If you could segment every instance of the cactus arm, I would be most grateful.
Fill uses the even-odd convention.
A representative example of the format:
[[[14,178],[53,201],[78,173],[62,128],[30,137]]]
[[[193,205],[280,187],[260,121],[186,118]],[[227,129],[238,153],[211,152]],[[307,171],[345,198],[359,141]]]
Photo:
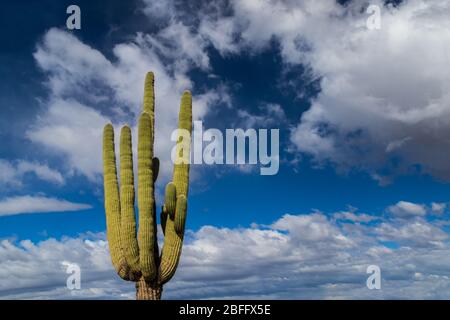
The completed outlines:
[[[173,177],[173,183],[175,186],[177,201],[176,206],[180,204],[180,208],[176,208],[172,214],[168,213],[165,228],[165,236],[164,243],[161,255],[161,260],[159,268],[159,273],[158,282],[163,285],[170,280],[174,275],[181,255],[182,243],[184,236],[184,232],[177,232],[175,229],[175,220],[178,219],[177,226],[178,230],[184,229],[184,223],[186,215],[186,209],[185,200],[179,199],[183,197],[186,198],[188,193],[189,171],[189,163],[175,161]],[[185,130],[192,133],[192,100],[190,92],[185,92],[182,98],[179,116],[179,129]],[[189,159],[190,151],[190,141],[182,141],[181,136],[177,142],[177,157],[185,158]],[[188,154],[183,154],[185,152]]]
[[[174,183],[171,182],[167,184],[165,191],[165,200],[164,204],[165,208],[164,208],[166,213],[173,219],[175,214],[176,204],[177,195],[176,194],[176,189]]]
[[[145,112],[141,115],[138,126],[138,193],[139,225],[138,238],[140,257],[140,266],[143,277],[148,281],[152,281],[156,276],[157,271],[156,267],[157,263],[154,252],[159,250],[155,248],[156,240],[156,225],[155,212],[154,189],[152,166],[153,153],[151,117]]]
[[[163,285],[169,281],[173,276],[175,274],[181,253],[182,243],[182,236],[179,236],[175,231],[174,225],[174,221],[168,217],[166,223],[164,242],[161,255],[161,260],[159,268],[158,279],[158,284]]]
[[[179,129],[187,131],[190,135],[192,132],[192,101],[191,92],[185,91],[182,98],[179,115]],[[174,165],[173,181],[175,185],[177,191],[177,195],[184,195],[187,197],[188,192],[189,174],[189,163],[182,162]],[[190,151],[190,141],[182,141],[178,140],[177,145],[177,157],[189,159]],[[184,151],[187,154],[183,154]]]
[[[139,254],[139,249],[136,237],[136,223],[134,207],[135,199],[135,194],[133,168],[132,146],[131,137],[131,130],[128,126],[124,126],[121,131],[120,146],[120,184],[121,222],[121,242],[125,259],[130,269],[130,280],[136,280],[140,277]]]
[[[174,224],[175,232],[180,236],[184,234],[185,223],[186,219],[187,211],[187,201],[185,196],[183,195],[182,195],[177,198],[176,209],[176,211],[174,220]]]
[[[111,124],[107,124],[104,128],[103,137],[103,155],[104,177],[104,186],[105,206],[107,230],[108,240],[111,258],[114,268],[121,278],[128,280],[128,266],[126,263],[122,250],[120,238],[120,205],[115,155],[114,138],[114,130]]]

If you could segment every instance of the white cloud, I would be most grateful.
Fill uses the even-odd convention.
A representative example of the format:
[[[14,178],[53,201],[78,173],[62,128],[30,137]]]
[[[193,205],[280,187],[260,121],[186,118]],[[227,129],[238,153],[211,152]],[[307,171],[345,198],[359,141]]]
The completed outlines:
[[[22,214],[56,212],[77,211],[90,209],[91,205],[79,203],[75,203],[64,200],[54,198],[50,198],[42,196],[17,196],[13,197],[10,197],[0,200],[0,216],[4,216]]]
[[[175,5],[172,0],[162,1],[143,0],[144,5],[143,12],[151,18],[161,20],[169,19],[174,17],[176,13]]]
[[[87,289],[82,291],[83,298],[96,297],[102,297],[106,298],[113,296],[119,298],[126,294],[126,285],[122,285],[121,281],[117,280],[110,264],[107,243],[103,240],[96,239],[90,240],[78,238],[64,238],[60,240],[51,239],[35,244],[27,239],[16,244],[12,243],[7,239],[0,242],[0,262],[3,268],[0,272],[1,281],[0,288],[0,296],[4,298],[35,299],[77,298],[81,292],[71,292],[66,287],[66,280],[69,275],[63,263],[65,261],[78,264],[81,268],[81,275],[82,287]]]
[[[368,1],[354,0],[342,5],[333,0],[280,1],[230,0],[211,3],[202,2],[193,13],[173,0],[173,19],[180,20],[196,29],[199,36],[213,46],[222,54],[257,54],[275,42],[279,44],[280,52],[286,68],[301,64],[309,68],[312,79],[320,78],[321,92],[292,131],[291,140],[299,152],[310,154],[318,164],[330,162],[342,170],[358,168],[366,171],[380,183],[388,182],[388,177],[416,170],[420,166],[420,172],[430,173],[440,179],[450,179],[450,167],[445,153],[450,147],[448,139],[450,124],[450,75],[446,72],[450,47],[450,22],[447,18],[450,12],[450,3],[445,0],[428,1],[422,0],[403,1],[399,6],[386,5],[380,0],[370,2],[381,7],[381,30],[370,30],[365,26],[369,15],[364,12]]]
[[[303,114],[300,122],[292,133],[292,141],[300,151],[311,154],[318,162],[329,161],[344,169],[358,167],[373,173],[381,172],[388,167],[387,175],[401,174],[420,165],[423,172],[428,172],[441,179],[450,179],[450,171],[445,152],[449,147],[446,137],[449,131],[450,115],[449,76],[444,71],[448,62],[446,55],[450,41],[449,22],[443,12],[450,12],[448,1],[426,1],[416,0],[405,2],[396,9],[382,8],[382,30],[371,31],[364,27],[366,15],[350,14],[343,18],[329,18],[334,14],[339,16],[343,9],[324,4],[319,13],[329,15],[317,32],[308,33],[320,20],[307,22],[308,27],[302,35],[313,50],[306,52],[293,48],[285,56],[294,58],[297,51],[300,61],[310,65],[316,74],[322,77],[321,92],[308,111]],[[353,1],[354,7],[361,5],[363,1]],[[391,158],[397,159],[396,166],[391,166]],[[289,42],[289,37],[282,37],[284,42]]]
[[[342,211],[334,214],[333,217],[338,220],[346,220],[356,222],[367,223],[375,220],[379,220],[380,218],[378,217],[363,213],[359,214],[354,213],[356,212],[348,211]]]
[[[174,21],[165,28],[159,31],[156,36],[146,35],[146,40],[157,49],[160,54],[171,59],[175,63],[171,67],[178,71],[184,71],[194,67],[198,67],[202,69],[209,69],[209,57],[205,50],[207,44],[203,38],[191,31],[189,27],[178,21]]]
[[[50,29],[39,44],[34,56],[40,68],[48,74],[48,85],[50,96],[47,107],[27,133],[29,139],[61,153],[67,157],[70,168],[94,181],[102,171],[101,162],[101,133],[104,125],[110,121],[116,124],[116,135],[119,135],[120,124],[130,123],[135,133],[137,118],[141,111],[145,75],[147,71],[155,71],[156,117],[156,130],[155,153],[161,160],[161,176],[167,179],[171,173],[170,151],[173,145],[170,141],[170,135],[177,126],[179,107],[182,91],[195,88],[186,73],[193,67],[208,68],[209,62],[201,39],[192,34],[189,28],[180,23],[174,23],[153,35],[138,33],[130,42],[117,44],[113,48],[114,61],[110,61],[99,51],[85,44],[73,35],[58,29]],[[211,104],[227,98],[226,91],[212,88],[208,91],[199,93],[193,92],[193,111],[195,120],[201,118],[207,113]]]
[[[441,203],[433,202],[431,205],[431,211],[435,214],[439,214],[437,215],[443,214],[446,208],[447,208],[447,204],[445,203]]]
[[[52,169],[47,165],[36,162],[32,162],[23,160],[8,161],[0,158],[0,184],[5,186],[16,187],[22,187],[24,176],[31,173],[41,180],[57,184],[64,184],[64,179],[60,172],[56,170]]]
[[[259,106],[258,114],[254,114],[247,111],[248,110],[241,109],[237,111],[239,119],[239,122],[234,125],[236,126],[241,125],[245,128],[280,128],[286,125],[287,120],[286,115],[284,111],[280,105],[275,103],[267,103]]]
[[[207,14],[201,21],[198,29],[199,33],[206,39],[223,55],[227,55],[233,53],[238,53],[239,48],[235,41],[238,31],[232,17],[223,17],[219,19],[211,19]]]
[[[398,203],[389,207],[388,210],[391,214],[397,217],[403,218],[419,216],[425,216],[427,212],[426,208],[424,205],[403,201],[399,201]]]
[[[57,98],[50,102],[46,111],[37,121],[27,133],[27,137],[33,142],[42,144],[51,149],[60,152],[68,158],[67,169],[74,170],[85,175],[95,182],[96,176],[102,169],[102,135],[104,125],[108,123],[109,119],[93,109],[81,104],[74,100],[65,100]]]
[[[271,226],[275,229],[280,230],[289,231],[292,238],[296,240],[299,244],[303,242],[328,242],[332,245],[337,245],[341,247],[350,247],[354,245],[351,240],[346,237],[331,223],[328,220],[323,214],[316,213],[314,214],[300,216],[290,215],[285,215]]]
[[[269,226],[254,225],[250,228],[220,228],[207,225],[195,232],[187,231],[180,267],[172,281],[164,288],[164,299],[174,299],[234,298],[239,299],[259,298],[274,299],[280,298],[329,299],[341,298],[346,299],[448,299],[450,295],[450,250],[446,233],[436,226],[421,220],[387,220],[370,232],[363,228],[361,233],[354,231],[362,227],[351,223],[339,222],[318,212],[307,215],[285,215]],[[129,299],[134,297],[134,287],[132,283],[120,280],[112,269],[104,234],[90,234],[76,238],[51,239],[35,244],[27,240],[16,243],[6,240],[0,242],[0,278],[5,279],[0,284],[0,298],[86,298]],[[82,273],[80,291],[68,291],[65,286],[67,276],[62,261],[79,264]],[[380,265],[382,274],[382,290],[368,290],[366,286],[366,267],[372,264]],[[392,248],[381,245],[379,241],[398,241],[398,247]]]
[[[5,185],[20,185],[21,183],[20,179],[17,178],[17,169],[11,164],[8,161],[4,160],[0,160],[0,182]]]
[[[439,228],[422,219],[415,219],[417,220],[407,222],[399,226],[391,225],[393,224],[384,223],[375,229],[375,231],[383,241],[395,241],[402,244],[409,245],[430,247],[428,246],[444,246],[443,240],[444,241],[448,239],[448,234]]]

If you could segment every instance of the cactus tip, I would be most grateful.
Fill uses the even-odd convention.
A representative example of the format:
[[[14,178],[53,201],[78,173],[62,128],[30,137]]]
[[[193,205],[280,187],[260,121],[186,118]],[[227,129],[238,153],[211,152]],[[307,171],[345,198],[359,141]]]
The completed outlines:
[[[122,128],[122,130],[127,130],[131,131],[131,126],[127,123],[125,123]]]
[[[111,131],[115,130],[114,129],[113,126],[111,122],[107,123],[104,127],[104,132]]]
[[[174,188],[175,186],[175,185],[172,181],[167,184],[168,189],[170,186],[170,188]]]
[[[148,112],[147,111],[143,111],[140,116],[140,120],[139,118],[140,121],[146,119],[150,120],[151,117],[150,116]]]

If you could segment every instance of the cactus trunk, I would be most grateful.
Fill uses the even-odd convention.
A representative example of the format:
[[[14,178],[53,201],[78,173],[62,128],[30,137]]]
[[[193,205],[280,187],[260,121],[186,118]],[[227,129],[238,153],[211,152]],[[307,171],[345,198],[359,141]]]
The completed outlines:
[[[160,300],[161,298],[163,287],[157,283],[155,282],[148,282],[143,278],[142,278],[137,282],[136,283],[136,299],[139,300]]]
[[[161,297],[163,285],[172,278],[176,271],[181,254],[187,210],[187,200],[189,180],[189,164],[192,124],[192,100],[190,92],[186,92],[182,95],[179,117],[179,131],[176,149],[177,155],[174,166],[173,179],[166,187],[165,201],[161,213],[161,224],[164,234],[164,243],[160,256],[158,248],[155,191],[155,184],[159,170],[159,160],[154,157],[153,150],[155,135],[154,125],[155,115],[154,75],[150,71],[145,80],[143,111],[138,124],[138,190],[139,229],[136,231],[135,200],[131,130],[128,126],[122,127],[120,141],[120,189],[118,184],[114,140],[114,129],[111,124],[105,125],[103,139],[104,186],[107,235],[113,267],[122,279],[136,282],[136,299],[141,300],[159,300]]]

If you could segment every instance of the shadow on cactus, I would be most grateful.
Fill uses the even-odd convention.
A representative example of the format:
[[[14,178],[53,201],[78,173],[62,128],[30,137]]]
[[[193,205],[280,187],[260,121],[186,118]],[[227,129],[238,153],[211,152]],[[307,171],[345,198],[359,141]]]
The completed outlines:
[[[136,282],[136,296],[138,300],[160,300],[162,292],[163,285],[172,278],[176,270],[181,254],[187,207],[187,199],[189,179],[189,165],[183,161],[177,161],[190,152],[190,141],[183,141],[183,136],[179,135],[176,148],[177,152],[173,173],[173,181],[166,186],[164,204],[161,211],[161,224],[164,235],[164,243],[160,254],[158,249],[155,199],[154,192],[154,185],[158,175],[159,167],[159,160],[153,155],[155,113],[154,76],[151,72],[146,75],[144,94],[143,112],[138,122],[138,193],[139,229],[136,233],[135,196],[131,131],[128,126],[124,126],[121,131],[120,144],[120,189],[117,178],[114,139],[114,130],[112,124],[107,124],[104,129],[103,141],[104,187],[107,234],[112,262],[119,276],[124,280]],[[192,101],[191,94],[187,91],[182,95],[179,117],[179,128],[192,133]]]

